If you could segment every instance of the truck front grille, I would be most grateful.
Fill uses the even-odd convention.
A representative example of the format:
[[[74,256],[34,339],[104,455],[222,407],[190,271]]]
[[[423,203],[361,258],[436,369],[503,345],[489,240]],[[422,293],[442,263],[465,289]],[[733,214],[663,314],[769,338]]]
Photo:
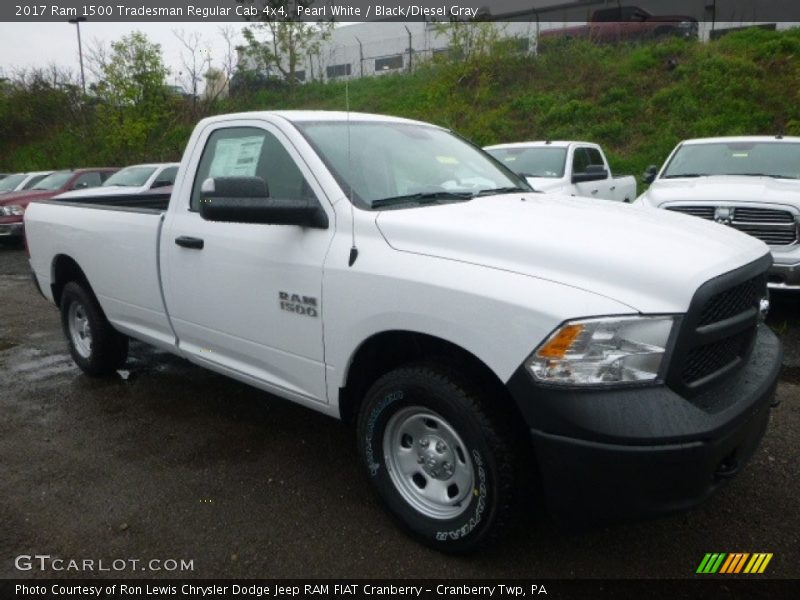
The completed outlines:
[[[717,293],[709,299],[703,307],[698,325],[703,326],[722,321],[740,314],[754,307],[758,308],[760,300],[765,294],[765,279],[762,274],[723,291]]]
[[[688,396],[733,372],[737,364],[746,359],[752,347],[758,325],[760,302],[766,295],[766,272],[771,262],[768,254],[761,259],[744,267],[711,280],[698,289],[679,332],[667,381],[670,386]]]
[[[758,207],[689,205],[667,207],[668,210],[719,222],[730,226],[759,239],[771,246],[785,246],[794,244],[798,242],[798,230],[800,226],[791,212],[784,210]],[[729,211],[724,217],[718,215],[717,208]]]

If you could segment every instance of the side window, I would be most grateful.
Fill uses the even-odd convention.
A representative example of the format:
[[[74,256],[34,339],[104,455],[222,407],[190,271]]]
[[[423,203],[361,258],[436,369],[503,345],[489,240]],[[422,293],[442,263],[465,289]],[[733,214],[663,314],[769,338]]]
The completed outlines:
[[[156,188],[170,186],[174,185],[178,167],[169,167],[160,172],[153,182],[150,188]]]
[[[96,172],[89,172],[81,175],[77,178],[72,187],[75,190],[84,189],[99,186],[102,182],[100,173]]]
[[[590,163],[589,155],[586,148],[581,147],[575,149],[573,156],[573,173],[582,173],[586,172],[586,168]]]
[[[275,136],[263,129],[247,127],[236,127],[215,130],[209,137],[200,160],[193,185],[190,208],[193,212],[198,210],[202,183],[209,177],[240,176],[259,176],[266,182],[270,197],[284,199],[315,199],[314,195],[294,160]]]
[[[31,178],[25,185],[23,189],[27,190],[33,188],[40,181],[45,177],[48,175],[46,174],[42,175],[37,175]]]
[[[605,162],[604,164],[603,158],[600,152],[597,148],[587,148],[586,150],[588,154],[589,165],[605,167]]]

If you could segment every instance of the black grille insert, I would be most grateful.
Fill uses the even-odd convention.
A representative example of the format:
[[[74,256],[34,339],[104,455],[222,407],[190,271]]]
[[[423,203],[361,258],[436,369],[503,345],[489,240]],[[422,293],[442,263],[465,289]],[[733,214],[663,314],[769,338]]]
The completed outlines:
[[[762,274],[716,294],[709,299],[703,307],[698,325],[703,326],[718,322],[740,314],[752,308],[758,309],[760,300],[765,294],[766,278]]]
[[[728,338],[693,348],[688,354],[684,364],[683,373],[683,380],[688,384],[697,382],[731,365],[747,353],[753,334],[753,330],[748,330]]]
[[[759,321],[759,303],[766,294],[767,271],[771,263],[771,256],[767,253],[759,259],[738,269],[719,276],[703,284],[695,293],[687,313],[683,319],[675,343],[666,381],[669,386],[688,399],[699,394],[710,385],[735,372],[737,364],[747,359],[752,348]]]

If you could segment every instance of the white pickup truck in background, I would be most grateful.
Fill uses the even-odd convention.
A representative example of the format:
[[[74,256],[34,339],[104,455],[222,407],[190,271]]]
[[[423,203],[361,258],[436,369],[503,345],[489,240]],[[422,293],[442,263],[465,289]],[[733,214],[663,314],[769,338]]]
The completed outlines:
[[[142,194],[150,191],[173,186],[179,165],[179,163],[155,163],[147,164],[132,165],[119,170],[97,187],[66,192],[55,197],[55,199],[86,198],[105,196]]]
[[[117,196],[32,202],[25,214],[25,229],[35,283],[45,297],[58,306],[72,358],[90,376],[110,375],[126,361],[129,336],[328,415],[353,423],[364,471],[389,511],[418,539],[442,551],[461,552],[479,547],[513,519],[512,508],[526,478],[536,473],[550,509],[565,516],[603,519],[674,510],[700,502],[744,467],[765,432],[781,362],[781,342],[761,321],[769,248],[755,238],[690,217],[555,194],[534,193],[522,179],[477,148],[442,128],[415,121],[366,114],[278,111],[226,115],[201,120],[189,140],[171,196]],[[282,515],[253,514],[254,525]]]
[[[686,140],[675,148],[661,169],[652,165],[645,174],[644,181],[652,185],[637,199],[636,205],[659,208],[691,215],[737,229],[769,244],[774,261],[769,273],[768,284],[773,289],[800,290],[800,137],[762,137],[729,137]]]
[[[632,202],[636,197],[637,191],[635,178],[631,176],[614,177],[602,148],[597,144],[575,141],[536,141],[489,146],[484,149],[510,169],[519,175],[524,177],[535,190],[539,191],[625,202]]]

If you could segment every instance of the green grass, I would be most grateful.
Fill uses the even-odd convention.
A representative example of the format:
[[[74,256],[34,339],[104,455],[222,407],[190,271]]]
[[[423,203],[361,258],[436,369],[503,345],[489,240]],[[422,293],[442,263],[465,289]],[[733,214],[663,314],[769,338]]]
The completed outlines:
[[[537,56],[517,56],[504,51],[463,62],[433,63],[421,66],[413,73],[354,80],[349,84],[350,110],[381,113],[424,120],[449,127],[480,145],[538,139],[583,139],[603,144],[616,171],[639,175],[648,164],[660,164],[678,141],[690,137],[748,134],[800,134],[800,30],[777,32],[754,29],[734,33],[707,44],[676,39],[646,44],[597,46],[579,42],[555,44]],[[160,118],[156,136],[131,125],[131,144],[104,143],[104,124],[91,115],[79,122],[61,119],[37,134],[14,139],[0,136],[0,165],[5,169],[63,167],[112,161],[121,164],[148,159],[177,159],[191,129],[191,118],[177,105]],[[210,112],[303,108],[345,110],[345,83],[311,83],[292,90],[259,92],[219,102]],[[124,135],[125,127],[115,127],[116,135]],[[71,164],[52,164],[69,159]]]

